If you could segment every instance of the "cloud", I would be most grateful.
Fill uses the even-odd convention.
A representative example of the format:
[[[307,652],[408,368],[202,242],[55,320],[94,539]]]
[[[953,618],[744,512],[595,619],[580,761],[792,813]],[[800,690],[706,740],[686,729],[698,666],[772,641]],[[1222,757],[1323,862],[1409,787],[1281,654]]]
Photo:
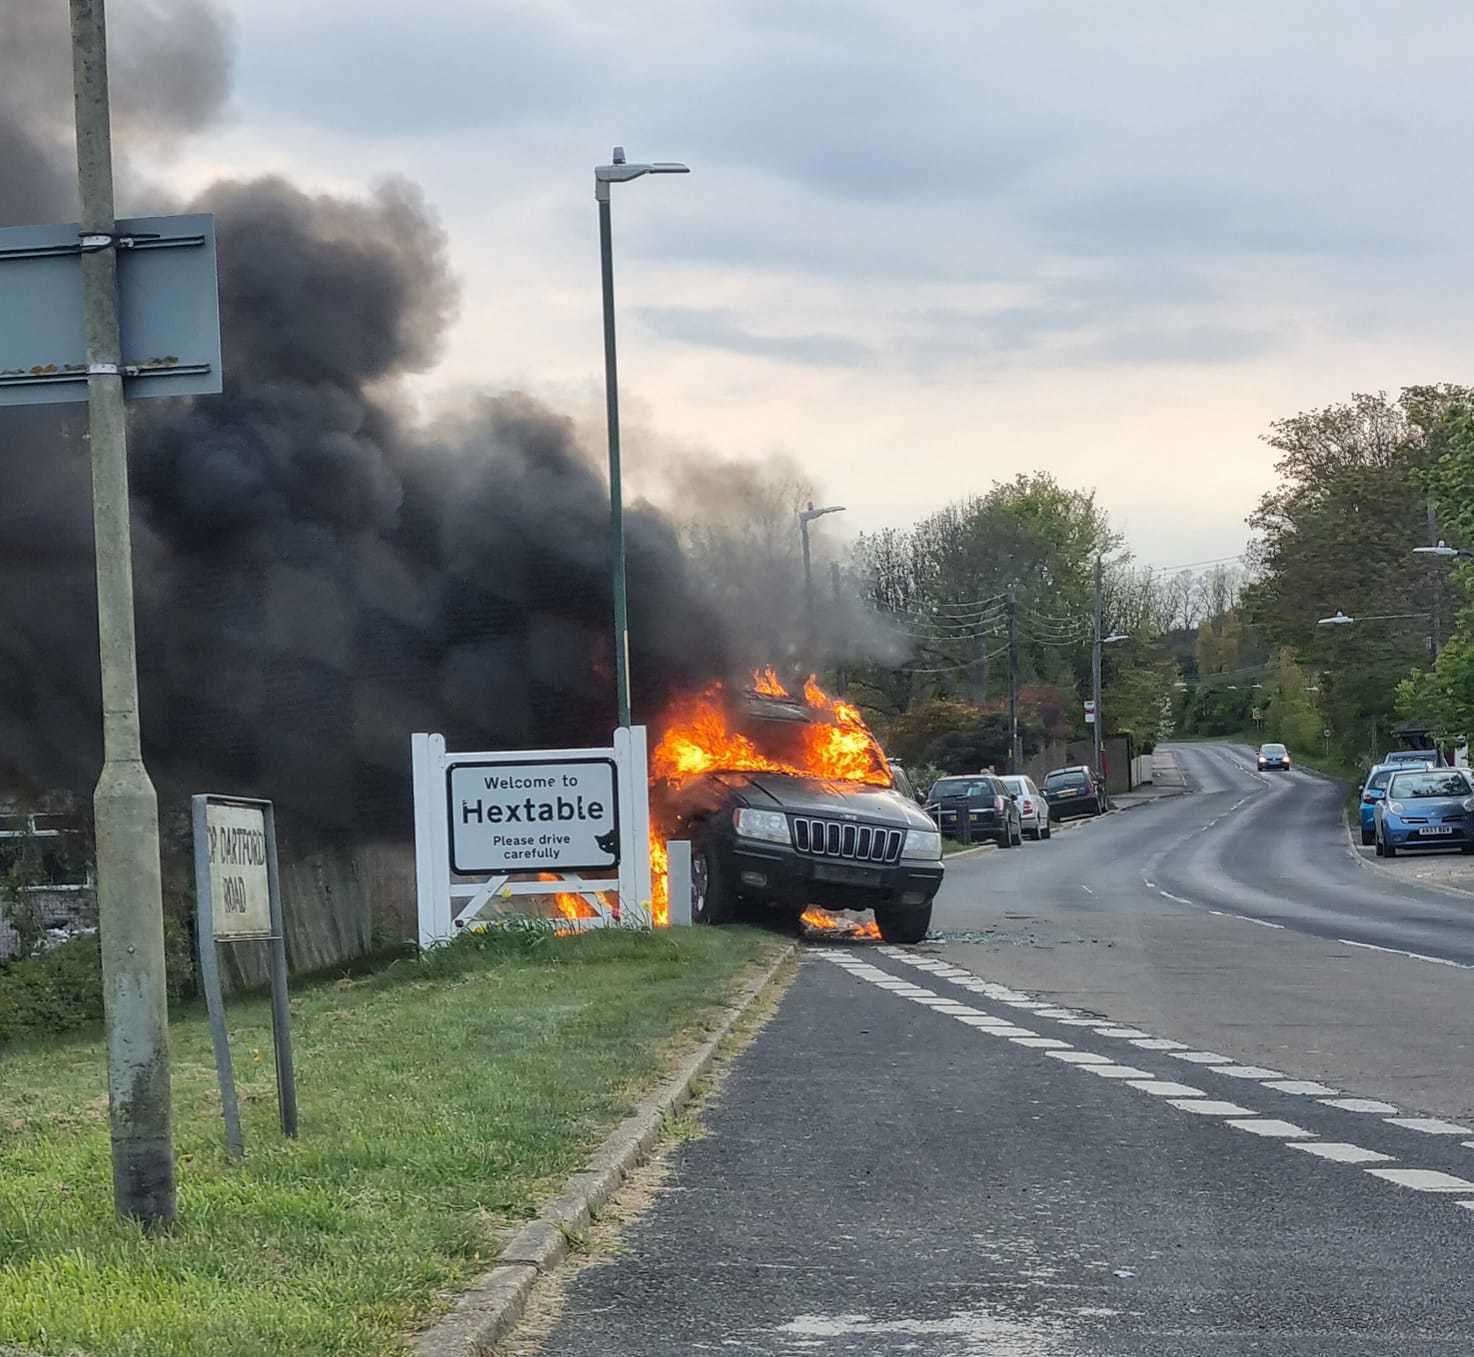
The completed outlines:
[[[656,336],[671,342],[721,350],[742,355],[819,366],[857,367],[871,359],[874,353],[868,346],[842,335],[819,333],[784,335],[759,333],[745,327],[732,311],[716,309],[642,307],[636,313],[640,321]]]

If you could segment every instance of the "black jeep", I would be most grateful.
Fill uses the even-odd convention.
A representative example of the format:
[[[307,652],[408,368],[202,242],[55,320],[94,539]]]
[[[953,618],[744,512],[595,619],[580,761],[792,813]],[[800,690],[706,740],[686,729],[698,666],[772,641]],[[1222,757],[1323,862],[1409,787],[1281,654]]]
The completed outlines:
[[[919,943],[929,930],[933,899],[942,882],[941,841],[936,825],[915,802],[891,787],[788,773],[715,770],[658,790],[659,814],[671,837],[692,840],[692,922],[720,924],[735,917],[740,901],[769,906],[797,915],[811,904],[832,910],[873,910],[881,935],[889,942]],[[803,722],[813,719],[802,703],[749,697],[743,719],[749,732],[768,721]]]

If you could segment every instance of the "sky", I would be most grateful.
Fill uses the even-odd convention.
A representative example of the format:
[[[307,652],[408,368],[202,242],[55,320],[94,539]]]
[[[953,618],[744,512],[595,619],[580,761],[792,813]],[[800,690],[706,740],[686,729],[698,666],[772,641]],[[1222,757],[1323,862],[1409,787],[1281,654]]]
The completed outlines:
[[[412,6],[378,0],[226,0],[235,17],[235,89],[223,120],[173,151],[156,173],[185,192],[223,174],[283,173],[311,189],[360,193],[388,175],[413,179],[440,214],[465,292],[438,364],[415,380],[426,412],[467,386],[526,389],[577,415],[602,446],[602,348],[593,168],[622,143],[632,160],[685,160],[693,173],[615,186],[613,230],[628,473],[636,490],[651,485],[666,449],[794,458],[856,531],[903,525],[948,501],[1025,470],[1096,491],[1142,563],[1174,566],[1242,551],[1245,515],[1273,479],[1269,421],[1350,395],[1418,382],[1467,380],[1474,324],[1468,135],[1474,104],[1474,9],[1458,0],[1236,0],[1231,6],[1168,0],[724,0],[420,0]]]

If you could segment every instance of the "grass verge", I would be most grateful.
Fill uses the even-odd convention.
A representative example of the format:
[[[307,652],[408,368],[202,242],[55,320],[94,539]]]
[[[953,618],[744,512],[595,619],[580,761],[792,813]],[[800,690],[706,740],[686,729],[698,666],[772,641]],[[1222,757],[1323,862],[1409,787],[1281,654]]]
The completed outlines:
[[[269,1007],[259,999],[232,1008],[230,1021],[248,1156],[238,1165],[225,1157],[209,1034],[202,1015],[187,1015],[171,1025],[180,1204],[177,1227],[153,1239],[112,1216],[103,1054],[97,1037],[59,1039],[0,1054],[0,1347],[141,1357],[380,1354],[404,1351],[404,1332],[441,1307],[437,1299],[489,1266],[501,1235],[534,1213],[668,1066],[671,1055],[703,1032],[747,965],[772,954],[773,939],[753,930],[690,930],[651,934],[611,931],[560,940],[541,934],[485,936],[382,974],[305,988],[291,1000],[303,1134],[289,1143],[277,1131]]]

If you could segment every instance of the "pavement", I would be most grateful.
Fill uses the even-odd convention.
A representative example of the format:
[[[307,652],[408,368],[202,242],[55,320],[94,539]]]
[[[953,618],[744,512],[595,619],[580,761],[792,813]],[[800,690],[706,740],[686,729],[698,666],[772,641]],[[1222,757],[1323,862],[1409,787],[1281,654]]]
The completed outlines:
[[[1474,902],[1363,868],[1345,837],[1336,786],[1301,773],[1263,777],[1237,746],[1183,745],[1173,750],[1194,793],[1084,823],[1048,843],[950,862],[933,940],[920,948],[815,943],[773,1019],[735,1061],[703,1116],[707,1133],[672,1150],[663,1188],[612,1251],[564,1278],[559,1317],[537,1350],[562,1357],[708,1352],[766,1354],[914,1353],[919,1357],[1176,1357],[1180,1354],[1467,1354],[1474,1351],[1474,1182]]]

